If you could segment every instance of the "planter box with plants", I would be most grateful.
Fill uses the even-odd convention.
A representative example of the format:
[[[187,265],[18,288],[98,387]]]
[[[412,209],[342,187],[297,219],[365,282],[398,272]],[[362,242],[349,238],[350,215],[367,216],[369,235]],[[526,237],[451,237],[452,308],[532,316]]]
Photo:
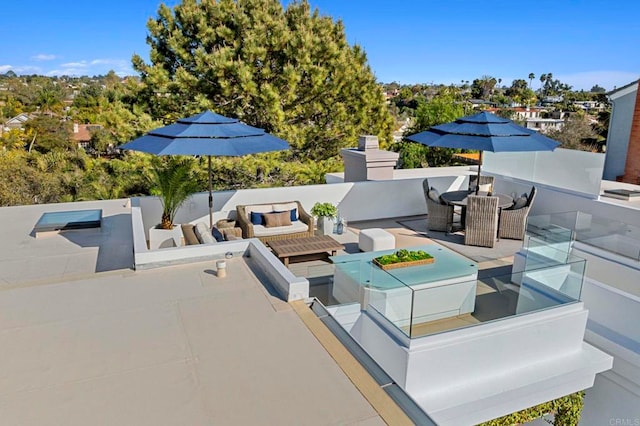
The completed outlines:
[[[377,266],[384,270],[428,264],[435,262],[435,258],[422,250],[412,251],[401,249],[392,254],[380,256],[373,259],[372,262]]]
[[[158,160],[159,164],[153,169],[154,187],[151,193],[158,196],[162,205],[162,214],[160,223],[149,230],[149,246],[151,250],[170,247],[181,246],[183,234],[180,226],[174,224],[175,215],[182,204],[193,194],[198,191],[198,183],[192,171],[194,161],[174,157]]]

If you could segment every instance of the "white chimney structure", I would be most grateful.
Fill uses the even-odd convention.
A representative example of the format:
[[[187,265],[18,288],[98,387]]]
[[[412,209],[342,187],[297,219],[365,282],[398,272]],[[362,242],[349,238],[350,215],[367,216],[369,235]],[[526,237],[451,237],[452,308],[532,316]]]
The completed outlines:
[[[379,144],[378,137],[373,135],[364,135],[359,138],[357,149],[342,149],[341,153],[345,167],[344,182],[353,182],[371,180],[388,180],[393,179],[393,171],[397,163],[399,157],[398,153],[379,149]]]

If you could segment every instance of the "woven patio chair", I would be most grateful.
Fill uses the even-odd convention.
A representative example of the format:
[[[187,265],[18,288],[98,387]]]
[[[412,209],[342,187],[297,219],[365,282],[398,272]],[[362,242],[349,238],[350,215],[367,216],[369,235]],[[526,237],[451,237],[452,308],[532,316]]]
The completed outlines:
[[[498,218],[498,197],[469,195],[467,199],[465,234],[465,245],[470,245],[488,247],[493,247],[497,238]]]
[[[493,188],[495,179],[493,176],[489,176],[481,175],[480,178],[479,185],[481,186],[480,191],[485,192],[493,192]],[[476,187],[477,183],[478,177],[477,175],[470,175],[469,178],[469,188],[468,186],[470,192],[475,192]],[[491,185],[487,191],[486,189],[486,185]]]
[[[530,209],[535,197],[536,190],[533,186],[527,198],[526,204],[518,209],[518,200],[515,199],[516,203],[513,208],[503,209],[500,215],[499,232],[499,237],[502,238],[522,240],[524,239],[526,222]]]
[[[439,195],[435,189],[429,186],[428,180],[426,177],[423,181],[423,192],[427,207],[427,226],[428,230],[447,232],[451,232],[453,221],[453,216],[454,206],[444,203],[440,200]]]

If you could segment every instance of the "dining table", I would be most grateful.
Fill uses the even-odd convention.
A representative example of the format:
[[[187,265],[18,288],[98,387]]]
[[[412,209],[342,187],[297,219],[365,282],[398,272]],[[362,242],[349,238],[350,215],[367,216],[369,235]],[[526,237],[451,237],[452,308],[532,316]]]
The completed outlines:
[[[465,217],[467,204],[469,195],[475,195],[475,191],[463,190],[459,190],[455,191],[451,191],[440,194],[440,198],[448,204],[455,206],[462,206],[461,221],[462,229],[465,225]],[[510,195],[498,193],[490,193],[481,191],[476,195],[483,196],[493,196],[498,198],[498,225],[500,220],[500,214],[502,209],[513,205],[513,199]]]

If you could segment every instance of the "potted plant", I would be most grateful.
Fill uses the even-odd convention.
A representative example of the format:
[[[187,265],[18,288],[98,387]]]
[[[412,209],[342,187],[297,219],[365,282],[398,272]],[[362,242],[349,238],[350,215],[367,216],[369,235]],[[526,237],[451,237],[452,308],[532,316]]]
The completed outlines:
[[[158,225],[149,230],[149,241],[150,249],[181,245],[181,229],[173,223],[177,212],[181,205],[193,194],[199,190],[198,182],[192,172],[192,163],[187,159],[175,157],[169,157],[163,164],[153,169],[154,187],[151,194],[159,196],[162,207],[161,221]]]
[[[333,230],[333,222],[336,218],[338,214],[338,210],[336,206],[331,203],[327,202],[322,203],[316,202],[311,210],[311,214],[317,217],[318,228],[319,232],[323,235],[328,235],[332,234]]]

